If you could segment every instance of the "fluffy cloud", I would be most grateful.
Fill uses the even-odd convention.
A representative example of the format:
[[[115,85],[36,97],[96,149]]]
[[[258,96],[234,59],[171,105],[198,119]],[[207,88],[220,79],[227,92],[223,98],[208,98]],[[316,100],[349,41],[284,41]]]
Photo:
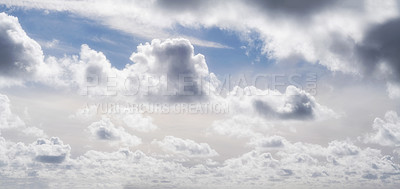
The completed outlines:
[[[16,115],[11,112],[10,105],[10,101],[8,97],[6,95],[0,94],[0,129],[14,128],[19,127],[24,127],[25,125],[25,123]]]
[[[80,95],[96,96],[100,97],[114,95],[116,94],[116,77],[118,73],[118,70],[114,68],[106,57],[102,52],[98,52],[92,49],[87,44],[82,44],[79,56],[74,55],[72,56],[66,56],[62,58],[49,57],[45,60],[46,64],[52,70],[52,74],[47,77],[43,83],[51,85],[55,87],[64,87],[68,90],[78,91]]]
[[[184,39],[168,39],[164,41],[156,39],[149,43],[137,46],[138,51],[132,54],[130,58],[135,64],[129,65],[124,69],[122,74],[126,74],[126,78],[136,78],[140,82],[139,95],[154,102],[158,100],[173,102],[187,102],[196,101],[207,98],[206,94],[209,94],[209,91],[214,89],[212,81],[217,79],[214,75],[209,73],[208,68],[203,55],[199,54],[194,55],[194,48],[188,40]]]
[[[368,134],[365,138],[364,137],[365,142],[377,143],[382,145],[389,146],[399,146],[400,144],[400,119],[396,112],[392,111],[388,111],[385,115],[384,119],[378,118],[375,119],[373,125],[373,130],[376,132]]]
[[[183,139],[171,136],[167,136],[161,141],[155,141],[154,143],[158,144],[160,147],[167,151],[174,152],[172,153],[178,154],[182,154],[189,157],[210,157],[218,155],[218,153],[214,150],[206,143],[196,143],[195,141],[187,139]]]
[[[223,119],[214,121],[209,129],[207,130],[208,134],[217,134],[238,137],[254,137],[262,133],[273,132],[275,123],[288,123],[298,121],[319,121],[331,119],[336,119],[341,116],[327,107],[319,104],[313,96],[308,93],[293,86],[288,86],[283,94],[277,90],[269,90],[271,89],[262,90],[252,86],[242,88],[237,86],[230,92],[226,98],[220,102],[229,103],[229,114]]]
[[[14,143],[7,141],[3,138],[0,138],[2,151],[1,150],[2,160],[2,164],[5,166],[16,166],[20,168],[26,168],[26,166],[32,166],[32,163],[36,162],[45,163],[55,164],[62,163],[68,159],[70,155],[71,147],[68,145],[64,145],[60,139],[56,137],[53,137],[49,139],[39,139],[35,142],[31,144],[27,145],[20,143]]]
[[[264,118],[283,120],[290,120],[325,119],[337,117],[337,114],[330,109],[317,103],[314,97],[309,94],[308,93],[293,86],[288,86],[285,92],[281,93],[276,90],[261,90],[251,86],[243,88],[237,87],[233,90],[228,98],[233,107],[233,113],[246,112],[253,114],[257,114]]]
[[[0,62],[1,67],[0,72],[1,84],[2,86],[20,83],[26,78],[28,80],[34,78],[40,66],[43,66],[43,60],[44,56],[40,46],[37,42],[32,39],[28,37],[24,30],[23,30],[16,17],[10,16],[4,13],[0,13],[0,56],[1,57]]]
[[[65,159],[69,157],[71,149],[69,145],[64,145],[62,141],[58,138],[56,137],[52,137],[54,138],[50,138],[50,140],[46,139],[38,139],[36,143],[37,144],[32,145],[34,150],[35,150],[35,160],[40,162],[47,163],[62,163]]]
[[[285,143],[287,143],[286,139],[280,136],[273,135],[275,136],[267,137],[261,137],[253,138],[251,142],[249,142],[249,145],[254,146],[258,148],[265,149],[277,149],[285,147]]]
[[[81,50],[79,56],[67,56],[63,58],[48,57],[45,62],[48,67],[52,69],[52,74],[47,77],[45,83],[54,85],[57,87],[65,87],[69,90],[78,90],[80,94],[92,97],[109,97],[113,96],[124,97],[130,99],[134,98],[141,101],[160,102],[190,102],[202,100],[207,100],[212,93],[215,92],[215,85],[218,81],[215,75],[209,72],[204,56],[200,54],[194,54],[194,47],[188,40],[180,38],[178,39],[169,39],[162,41],[158,39],[154,39],[151,43],[141,44],[137,47],[138,50],[132,54],[130,58],[134,64],[128,64],[121,70],[114,68],[103,53],[95,51],[85,44],[81,45]]]
[[[135,136],[128,133],[121,127],[115,127],[114,125],[109,118],[103,117],[100,121],[92,123],[88,128],[89,132],[96,138],[100,140],[110,141],[113,144],[117,144],[119,143],[125,146],[136,146],[142,143],[141,139]]]
[[[241,188],[259,188],[267,186],[274,188],[280,188],[289,186],[305,188],[314,187],[318,188],[327,186],[336,187],[352,188],[361,186],[374,188],[378,187],[391,188],[396,188],[400,166],[393,162],[392,157],[381,155],[380,151],[368,148],[363,149],[356,146],[350,141],[333,141],[326,147],[318,145],[298,142],[294,143],[278,136],[260,138],[261,143],[254,143],[255,149],[236,157],[227,159],[221,163],[210,161],[203,164],[198,164],[187,166],[172,160],[158,159],[139,151],[131,151],[127,149],[121,149],[115,152],[109,152],[89,151],[75,158],[69,157],[70,146],[63,144],[57,137],[49,140],[41,139],[30,145],[12,143],[0,138],[0,172],[6,179],[21,178],[15,184],[30,178],[35,178],[35,182],[44,181],[46,185],[53,187],[66,188],[71,185],[82,187],[98,187],[102,188],[115,187],[142,187],[157,188],[164,187],[185,188],[189,187],[202,188],[206,187],[219,188],[234,187]],[[3,188],[8,186],[6,182],[0,184]],[[185,149],[189,145],[178,145]],[[260,144],[262,148],[256,148]],[[275,152],[271,152],[272,147]]]

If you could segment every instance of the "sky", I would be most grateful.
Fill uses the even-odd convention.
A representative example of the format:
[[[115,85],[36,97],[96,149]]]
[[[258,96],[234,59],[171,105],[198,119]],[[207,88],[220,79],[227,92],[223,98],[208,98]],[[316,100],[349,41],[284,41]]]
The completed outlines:
[[[400,2],[396,0],[318,0],[258,0],[240,1],[152,0],[146,1],[106,0],[0,0],[0,188],[258,188],[397,188],[400,182]]]

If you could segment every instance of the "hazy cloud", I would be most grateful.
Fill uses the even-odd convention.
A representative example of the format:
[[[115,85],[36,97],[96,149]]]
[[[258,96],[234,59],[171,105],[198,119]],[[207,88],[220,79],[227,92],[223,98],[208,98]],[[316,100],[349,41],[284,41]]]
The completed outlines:
[[[114,125],[109,118],[104,117],[99,121],[95,122],[90,125],[89,125],[88,129],[92,135],[93,136],[98,139],[101,140],[109,141],[113,144],[119,144],[126,146],[136,146],[142,143],[141,139],[137,137],[126,132],[124,128],[120,127],[115,127]]]

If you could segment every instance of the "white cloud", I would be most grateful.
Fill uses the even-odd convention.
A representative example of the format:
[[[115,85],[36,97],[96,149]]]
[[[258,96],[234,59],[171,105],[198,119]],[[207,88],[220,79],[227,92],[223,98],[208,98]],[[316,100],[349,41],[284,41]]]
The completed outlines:
[[[215,90],[216,77],[213,73],[209,73],[208,68],[203,55],[199,54],[194,54],[194,47],[188,40],[180,38],[178,39],[169,39],[162,41],[158,39],[154,39],[151,43],[141,44],[137,47],[138,50],[132,54],[130,58],[134,64],[128,64],[121,70],[114,68],[104,54],[91,49],[88,45],[82,45],[79,56],[68,56],[61,58],[50,57],[46,59],[46,65],[52,69],[52,73],[45,82],[56,87],[64,87],[68,90],[78,90],[79,94],[100,98],[109,97],[133,98],[140,101],[159,102],[189,102],[209,99]]]
[[[365,136],[364,141],[367,142],[380,144],[386,146],[399,146],[400,144],[400,119],[397,113],[393,111],[387,111],[384,118],[385,119],[377,118],[374,120],[373,127],[374,133],[370,133]]]
[[[1,64],[0,79],[0,86],[9,86],[15,84],[21,84],[25,80],[30,80],[34,79],[37,73],[43,66],[43,53],[40,46],[37,42],[32,39],[28,37],[24,30],[23,30],[16,17],[10,16],[4,13],[0,13],[0,34],[1,38],[0,49],[1,58],[0,60]]]
[[[6,95],[0,94],[0,129],[15,128],[20,127],[24,127],[25,125],[24,121],[18,116],[12,113],[10,107],[10,101],[8,97]]]
[[[150,43],[142,44],[137,47],[137,52],[133,53],[130,58],[135,63],[126,67],[122,72],[125,78],[135,78],[139,80],[141,86],[139,94],[145,100],[167,102],[180,102],[197,101],[203,99],[208,98],[209,91],[214,89],[212,82],[216,79],[214,75],[209,73],[208,68],[203,55],[199,54],[194,54],[194,48],[188,40],[180,38],[181,39],[168,39],[164,41],[155,39]]]
[[[69,159],[71,148],[69,145],[64,145],[60,139],[56,137],[53,137],[49,139],[39,139],[35,142],[31,144],[27,145],[20,143],[14,143],[4,140],[4,138],[0,138],[2,151],[1,152],[2,158],[3,156],[2,162],[7,166],[15,166],[17,169],[22,168],[26,168],[30,166],[35,166],[31,163],[37,162],[54,164],[61,163]]]
[[[155,142],[152,142],[157,144],[162,148],[167,151],[172,152],[176,154],[181,154],[190,157],[209,157],[216,156],[219,154],[214,150],[206,143],[196,143],[195,141],[188,139],[183,139],[171,136],[167,136],[161,141],[153,141]]]
[[[136,146],[142,143],[141,139],[136,136],[130,134],[125,131],[124,128],[120,127],[115,127],[114,125],[109,118],[103,117],[100,121],[92,123],[93,124],[89,125],[88,129],[92,136],[100,140],[110,141],[112,145],[116,145],[120,144],[124,146]]]
[[[301,188],[341,187],[346,188],[362,187],[381,188],[396,188],[399,177],[399,165],[393,162],[392,157],[381,155],[380,151],[368,148],[363,149],[356,146],[350,141],[333,141],[326,147],[318,145],[298,142],[293,143],[279,136],[273,136],[270,138],[266,137],[263,141],[273,141],[276,153],[269,152],[271,145],[266,148],[259,148],[243,154],[238,157],[226,159],[221,163],[210,161],[202,164],[186,165],[170,160],[156,158],[139,151],[132,152],[128,149],[121,149],[115,152],[89,151],[75,158],[70,157],[70,147],[62,143],[58,138],[46,139],[39,139],[35,143],[27,145],[20,143],[12,143],[0,138],[0,172],[6,179],[20,178],[16,183],[23,182],[34,176],[36,182],[43,181],[51,187],[66,188],[72,185],[79,187],[96,187],[100,188],[117,187],[139,187],[158,188],[162,187],[185,188],[190,187],[201,188],[205,186],[215,188],[255,188],[268,186],[272,188],[292,187]],[[183,151],[194,145],[198,152],[199,143],[180,139],[185,145],[179,145]],[[279,149],[275,145],[277,140],[282,141],[285,145],[278,145]],[[0,186],[6,187],[8,183],[2,182]]]
[[[136,113],[134,114],[130,114],[123,116],[122,120],[128,127],[134,130],[141,132],[150,132],[156,130],[158,127],[152,123],[153,119],[149,116],[145,116],[141,114]]]
[[[285,143],[287,143],[286,139],[280,136],[279,136],[273,135],[275,136],[267,137],[258,137],[252,138],[252,139],[249,143],[249,145],[254,146],[257,148],[259,148],[265,150],[265,149],[270,150],[283,148],[285,147]]]

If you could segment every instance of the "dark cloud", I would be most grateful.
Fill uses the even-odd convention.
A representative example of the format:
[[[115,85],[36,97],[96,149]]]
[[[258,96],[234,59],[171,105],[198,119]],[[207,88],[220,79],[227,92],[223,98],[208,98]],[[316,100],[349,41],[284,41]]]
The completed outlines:
[[[208,0],[200,0],[202,1],[196,0],[159,0],[155,2],[158,6],[166,9],[183,11],[192,10],[200,10],[200,9],[205,7],[210,1]]]
[[[367,75],[376,71],[378,68],[380,62],[384,62],[389,68],[392,73],[388,73],[388,78],[399,82],[400,76],[400,18],[397,18],[376,26],[371,29],[365,36],[362,42],[357,47],[356,52],[362,64],[364,71]]]
[[[335,0],[294,0],[296,1],[288,0],[250,0],[249,3],[255,6],[269,14],[274,14],[291,15],[303,17],[304,16],[308,16],[314,13],[318,12],[335,4],[339,1]]]
[[[35,158],[37,162],[38,161],[44,163],[62,163],[65,159],[66,158],[66,154],[63,154],[58,156],[54,155],[40,155]]]

